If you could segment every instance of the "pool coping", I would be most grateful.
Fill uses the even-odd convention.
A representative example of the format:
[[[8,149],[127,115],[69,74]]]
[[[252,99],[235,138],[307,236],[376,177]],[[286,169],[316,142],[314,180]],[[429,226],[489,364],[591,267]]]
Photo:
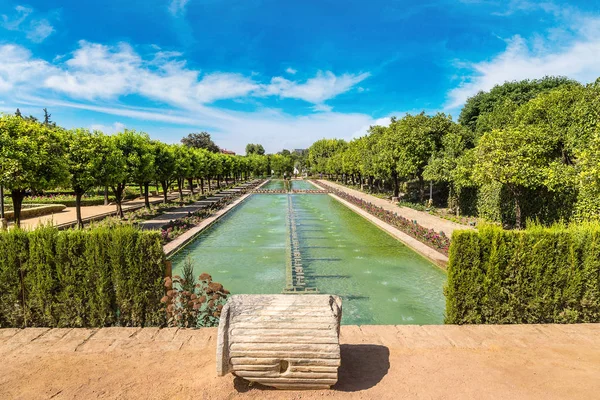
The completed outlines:
[[[235,200],[223,208],[218,210],[211,216],[201,221],[198,225],[182,234],[172,241],[164,245],[163,248],[167,259],[169,259],[186,246],[190,242],[196,238],[200,234],[224,216],[230,211],[254,194],[252,193],[246,193]],[[259,188],[266,184],[270,180],[269,178],[255,188]]]
[[[332,193],[327,193],[332,197],[356,213],[369,221],[384,231],[436,265],[446,272],[449,258],[447,256],[435,250],[409,235],[363,210],[347,201]],[[319,185],[311,180],[310,182],[317,187],[324,189]]]

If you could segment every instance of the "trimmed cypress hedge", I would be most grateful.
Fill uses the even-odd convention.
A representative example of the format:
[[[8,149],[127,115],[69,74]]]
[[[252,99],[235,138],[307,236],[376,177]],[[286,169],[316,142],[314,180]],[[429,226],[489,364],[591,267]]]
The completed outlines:
[[[523,231],[509,231],[490,226],[483,227],[477,231],[454,231],[449,255],[448,278],[446,289],[446,323],[457,324],[567,323],[600,322],[600,224],[587,223],[569,227],[557,226],[551,228],[533,227]]]
[[[161,308],[160,300],[164,293],[163,281],[165,269],[165,259],[159,232],[145,232],[129,226],[109,228],[99,227],[87,230],[75,230],[59,231],[53,227],[42,227],[29,232],[17,229],[0,233],[0,318],[0,328],[13,327],[93,327],[116,326],[157,326],[165,324],[165,315]]]

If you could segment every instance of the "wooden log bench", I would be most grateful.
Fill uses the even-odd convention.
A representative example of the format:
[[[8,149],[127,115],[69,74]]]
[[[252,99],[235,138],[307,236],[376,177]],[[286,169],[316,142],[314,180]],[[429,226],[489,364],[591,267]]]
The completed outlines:
[[[328,389],[337,382],[340,363],[339,329],[342,312],[340,297],[330,295],[308,294],[304,295],[232,295],[221,312],[217,344],[217,372],[220,377],[230,373],[249,381],[281,389]]]

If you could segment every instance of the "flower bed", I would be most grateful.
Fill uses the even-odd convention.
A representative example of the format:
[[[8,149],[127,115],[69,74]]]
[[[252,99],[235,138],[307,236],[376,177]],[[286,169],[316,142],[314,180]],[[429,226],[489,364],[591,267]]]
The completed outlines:
[[[428,229],[420,225],[414,220],[412,221],[399,215],[337,189],[320,181],[319,185],[324,187],[332,193],[358,207],[381,220],[395,227],[432,248],[442,253],[447,255],[450,247],[450,239],[442,232],[437,233],[434,230]]]

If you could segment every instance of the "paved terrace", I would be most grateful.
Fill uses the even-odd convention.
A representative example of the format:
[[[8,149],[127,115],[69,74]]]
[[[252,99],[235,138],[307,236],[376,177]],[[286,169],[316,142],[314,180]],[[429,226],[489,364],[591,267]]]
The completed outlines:
[[[396,213],[401,216],[410,220],[416,220],[418,224],[426,228],[431,229],[437,232],[443,231],[449,237],[451,237],[453,230],[473,229],[472,227],[456,223],[430,214],[425,212],[419,211],[406,207],[402,207],[388,201],[336,183],[328,180],[314,180],[315,182],[327,184],[351,195],[362,199],[385,209]]]
[[[217,328],[189,329],[125,328],[81,329],[0,329],[0,398],[90,399],[95,398],[151,399],[188,398],[213,399],[247,398],[254,399],[320,399],[324,398],[377,399],[588,399],[597,398],[600,388],[600,324],[576,325],[424,326],[343,326],[341,330],[342,358],[338,383],[332,391],[286,392],[265,389],[258,386],[250,387],[243,381],[230,375],[218,379],[215,369]]]

